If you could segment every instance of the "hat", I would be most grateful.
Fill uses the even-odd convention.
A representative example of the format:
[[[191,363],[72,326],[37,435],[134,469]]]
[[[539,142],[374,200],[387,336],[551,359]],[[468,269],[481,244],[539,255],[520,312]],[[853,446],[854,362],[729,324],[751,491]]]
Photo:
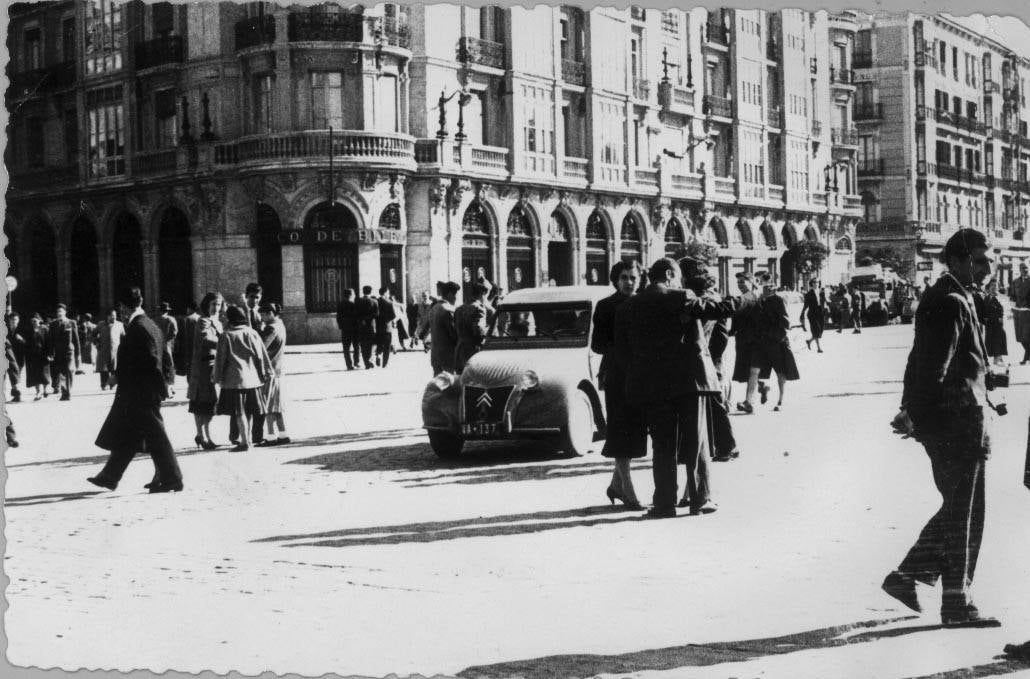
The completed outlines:
[[[161,302],[158,308],[159,311],[163,313],[170,313],[172,309],[171,305],[167,302]]]

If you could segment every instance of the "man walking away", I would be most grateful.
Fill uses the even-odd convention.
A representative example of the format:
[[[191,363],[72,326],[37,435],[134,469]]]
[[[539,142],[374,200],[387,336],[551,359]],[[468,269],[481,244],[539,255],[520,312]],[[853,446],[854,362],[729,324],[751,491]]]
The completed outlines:
[[[854,325],[853,334],[861,334],[862,328],[863,317],[866,312],[866,305],[864,293],[856,288],[852,288],[851,293],[851,306],[853,325]]]
[[[472,298],[468,303],[464,304],[455,311],[454,320],[457,336],[454,364],[455,372],[460,373],[471,357],[479,352],[488,334],[492,321],[492,311],[488,304],[487,299],[490,289],[484,282],[476,282],[471,287]]]
[[[948,239],[941,257],[948,270],[924,294],[916,313],[914,339],[905,372],[902,408],[911,424],[907,429],[924,447],[930,460],[934,481],[943,501],[940,510],[929,520],[903,562],[882,582],[886,592],[913,610],[921,611],[915,583],[933,584],[940,578],[943,588],[941,619],[945,627],[971,627],[998,626],[997,619],[981,616],[969,595],[983,534],[985,497],[984,469],[991,448],[986,427],[987,356],[982,332],[968,287],[991,270],[986,237],[974,229],[961,229]]]
[[[1030,276],[1028,276],[1028,265],[1022,262],[1019,266],[1020,275],[1012,281],[1009,290],[1009,295],[1014,307],[1012,311],[1016,340],[1024,347],[1024,355],[1021,361],[1021,365],[1030,362]]]
[[[358,338],[362,358],[365,369],[373,368],[372,355],[376,332],[376,319],[378,315],[378,303],[372,296],[372,286],[363,286],[362,291],[362,297],[356,301],[356,313],[358,332]]]
[[[114,491],[135,453],[145,449],[152,457],[156,476],[148,486],[151,494],[183,490],[182,476],[160,412],[161,403],[168,395],[163,373],[163,336],[157,325],[142,312],[143,299],[139,287],[133,287],[121,293],[118,301],[122,317],[126,319],[126,334],[119,347],[117,359],[117,390],[113,404],[96,440],[96,446],[111,451],[109,459],[99,474],[87,480],[96,485]]]
[[[375,336],[377,364],[386,367],[392,352],[392,343],[393,333],[397,320],[397,315],[389,287],[382,287],[377,301],[377,311]]]
[[[430,360],[434,376],[442,372],[455,373],[455,356],[458,338],[455,323],[455,305],[460,286],[453,282],[447,282],[440,285],[441,299],[431,308],[429,319],[430,345]]]
[[[164,337],[165,380],[169,387],[169,396],[174,396],[174,381],[176,373],[174,361],[176,340],[178,336],[178,323],[172,315],[171,305],[167,302],[162,302],[159,308],[160,315],[155,319],[155,323],[161,331]]]
[[[49,358],[56,384],[54,386],[60,388],[62,401],[70,400],[74,373],[81,361],[81,347],[77,324],[67,317],[67,307],[62,303],[57,305],[56,314],[56,319],[50,324],[48,336],[49,340]]]
[[[357,311],[353,289],[348,288],[343,290],[343,297],[337,308],[336,322],[340,331],[344,358],[348,370],[354,370],[356,366],[360,365],[360,347],[358,339],[358,332]]]

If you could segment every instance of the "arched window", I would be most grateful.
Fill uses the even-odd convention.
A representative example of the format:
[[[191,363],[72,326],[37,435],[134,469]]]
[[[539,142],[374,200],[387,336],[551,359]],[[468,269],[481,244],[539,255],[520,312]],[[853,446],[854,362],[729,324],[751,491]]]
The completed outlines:
[[[742,218],[737,221],[735,229],[735,234],[741,245],[748,249],[752,249],[754,246],[751,230],[747,222]]]
[[[813,226],[809,225],[805,230],[805,239],[811,242],[818,242],[819,238],[816,230]]]
[[[97,314],[100,308],[99,289],[99,268],[97,248],[97,236],[94,226],[84,217],[80,217],[74,223],[71,237],[70,252],[71,297],[70,302],[73,309],[77,312]]]
[[[380,216],[379,224],[379,228],[384,229],[401,230],[401,214],[399,205],[395,203],[390,203],[383,211]]]
[[[358,290],[356,241],[348,242],[347,232],[356,230],[358,225],[354,214],[345,206],[327,202],[314,207],[308,214],[305,221],[305,231],[323,232],[327,236],[321,239],[320,234],[314,234],[304,247],[306,307],[309,312],[334,312],[342,298],[342,291],[347,288]]]
[[[643,263],[643,253],[641,231],[638,223],[632,213],[628,213],[622,223],[620,231],[620,251],[622,261],[631,262],[635,261]]]
[[[710,228],[713,236],[716,242],[719,246],[724,248],[729,246],[729,240],[724,222],[719,217],[714,217],[710,223]]]
[[[685,237],[683,227],[677,218],[671,218],[667,225],[664,238],[665,244],[665,256],[676,256],[682,249],[685,244]]]
[[[465,211],[462,222],[462,284],[464,293],[469,294],[470,284],[481,276],[489,281],[493,281],[493,238],[490,221],[486,209],[480,201],[474,200]]]
[[[835,245],[835,249],[839,251],[851,251],[853,247],[851,240],[849,237],[846,236],[841,238],[837,241]]]
[[[276,211],[271,206],[264,203],[259,203],[256,208],[256,231],[254,240],[256,252],[258,279],[258,283],[263,286],[263,298],[270,301],[282,302],[283,296],[282,273],[282,246],[279,240],[281,231],[281,221]]]
[[[781,237],[786,248],[790,248],[797,244],[797,236],[792,226],[789,223],[785,223],[781,231]]]
[[[547,233],[549,241],[547,246],[548,268],[548,279],[558,285],[571,285],[573,281],[573,268],[574,264],[571,231],[565,216],[561,211],[555,210],[549,219]]]
[[[534,287],[536,283],[535,246],[532,227],[529,219],[522,205],[517,205],[510,213],[506,224],[507,240],[507,260],[508,290],[516,290],[528,287]]]
[[[185,306],[192,301],[193,294],[191,231],[187,216],[181,211],[175,208],[168,208],[161,221],[159,239],[159,295],[162,302],[169,302],[175,313],[184,312]]]
[[[586,282],[591,285],[606,285],[609,271],[609,244],[608,231],[605,219],[599,211],[595,210],[588,219],[586,228],[587,264],[587,271]]]

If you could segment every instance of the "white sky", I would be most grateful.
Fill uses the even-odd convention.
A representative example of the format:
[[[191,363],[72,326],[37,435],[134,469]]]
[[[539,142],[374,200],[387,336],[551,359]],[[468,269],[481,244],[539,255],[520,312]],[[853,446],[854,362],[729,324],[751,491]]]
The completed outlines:
[[[964,16],[956,16],[948,14],[944,15],[974,31],[998,41],[1007,46],[1021,56],[1030,58],[1030,28],[1021,19],[1011,16],[1006,16],[975,14]]]

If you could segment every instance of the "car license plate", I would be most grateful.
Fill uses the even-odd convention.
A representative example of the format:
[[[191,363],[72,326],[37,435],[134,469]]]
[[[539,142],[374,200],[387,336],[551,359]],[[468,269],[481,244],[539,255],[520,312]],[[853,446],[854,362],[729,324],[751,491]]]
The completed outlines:
[[[466,434],[476,436],[489,436],[496,435],[497,431],[497,424],[493,423],[475,423],[465,425]]]

